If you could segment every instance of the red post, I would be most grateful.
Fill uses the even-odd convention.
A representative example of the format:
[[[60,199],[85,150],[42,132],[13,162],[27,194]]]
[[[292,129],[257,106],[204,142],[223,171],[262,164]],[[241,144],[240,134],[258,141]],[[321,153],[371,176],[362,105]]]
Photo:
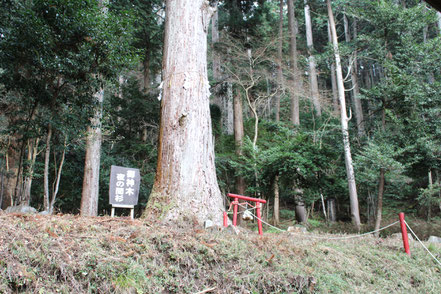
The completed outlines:
[[[263,235],[262,226],[261,217],[260,204],[258,201],[256,204],[256,212],[257,216],[258,228],[259,235]]]
[[[233,206],[234,204],[233,211],[233,226],[236,226],[237,225],[237,221],[238,205],[238,198],[234,198]]]
[[[223,226],[226,227],[228,226],[228,219],[227,212],[223,212]]]
[[[404,219],[404,213],[400,212],[402,213],[399,213],[399,217],[401,228],[403,243],[404,249],[406,253],[410,256],[411,255],[410,252],[408,240],[407,228]]]

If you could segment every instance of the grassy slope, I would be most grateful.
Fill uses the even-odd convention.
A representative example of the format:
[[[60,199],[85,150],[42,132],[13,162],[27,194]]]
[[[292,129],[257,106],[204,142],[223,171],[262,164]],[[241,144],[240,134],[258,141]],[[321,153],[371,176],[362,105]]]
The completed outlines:
[[[69,215],[51,217],[10,215],[0,213],[0,293],[163,293],[192,293],[215,288],[211,293],[435,293],[441,293],[441,269],[416,242],[411,242],[412,257],[408,258],[402,251],[402,243],[400,239],[364,237],[342,241],[313,239],[311,234],[266,233],[262,238],[253,233],[243,233],[239,236],[223,231],[206,232],[198,226],[174,227],[152,226],[142,221],[103,217],[97,218],[85,218]],[[441,247],[430,245],[430,249],[440,259]]]

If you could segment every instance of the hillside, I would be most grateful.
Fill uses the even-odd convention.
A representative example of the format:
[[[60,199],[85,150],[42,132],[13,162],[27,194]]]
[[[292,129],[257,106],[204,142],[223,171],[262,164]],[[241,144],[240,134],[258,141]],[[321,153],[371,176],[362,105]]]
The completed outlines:
[[[365,237],[345,240],[332,240],[318,239],[319,235],[312,234],[266,233],[261,237],[254,232],[244,230],[237,236],[232,231],[215,229],[207,231],[196,225],[187,225],[172,227],[153,225],[142,221],[108,217],[84,218],[72,215],[43,216],[35,215],[10,215],[0,212],[0,293],[7,293],[439,293],[441,288],[441,269],[418,243],[411,241],[412,258],[402,252],[402,243],[401,239]],[[441,254],[441,248],[430,244],[429,249],[439,258]]]

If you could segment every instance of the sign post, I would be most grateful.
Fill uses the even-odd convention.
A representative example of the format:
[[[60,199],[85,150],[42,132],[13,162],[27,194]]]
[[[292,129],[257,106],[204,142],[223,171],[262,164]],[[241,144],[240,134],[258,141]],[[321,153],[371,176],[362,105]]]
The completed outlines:
[[[114,217],[115,208],[131,208],[131,218],[134,219],[134,206],[137,205],[139,192],[140,180],[140,174],[139,169],[133,168],[129,168],[111,165],[111,172],[109,192],[109,202],[112,206],[111,217]]]

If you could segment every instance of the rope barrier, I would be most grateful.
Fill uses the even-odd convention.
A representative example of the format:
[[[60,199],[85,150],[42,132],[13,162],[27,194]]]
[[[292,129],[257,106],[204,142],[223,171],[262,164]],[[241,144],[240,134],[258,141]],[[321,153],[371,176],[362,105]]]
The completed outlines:
[[[304,235],[304,236],[316,239],[336,240],[340,240],[356,238],[362,237],[366,235],[372,234],[386,229],[400,222],[398,221],[395,222],[390,224],[386,226],[376,230],[358,235],[347,236],[339,237],[325,237],[308,235]],[[282,232],[286,232],[286,230],[283,230],[268,223],[250,212],[256,219],[259,219],[265,224]],[[238,203],[239,206],[244,207],[243,205],[239,204]]]
[[[386,226],[376,230],[357,235],[348,236],[340,237],[322,237],[320,236],[302,235],[308,237],[315,239],[330,240],[340,240],[356,238],[362,237],[371,234],[384,230],[400,222],[401,221],[396,221]],[[423,247],[437,263],[441,266],[441,263],[430,251],[418,237],[411,228],[405,220],[404,222],[405,224],[410,231]],[[283,230],[277,227],[272,225],[265,221],[261,218],[259,218],[254,214],[250,212],[250,214],[254,216],[255,218],[260,220],[263,223],[277,230],[282,232],[286,232],[286,230]],[[252,209],[247,209],[247,207],[240,204],[237,204],[243,208],[246,208],[247,211],[250,211]]]
[[[414,232],[405,220],[404,223],[405,223],[407,227],[411,232],[414,236],[419,242],[423,247],[431,256],[441,267],[441,262],[434,256],[422,242]]]
[[[388,228],[400,222],[398,221],[395,222],[390,224],[386,226],[379,229],[361,234],[357,235],[346,236],[340,237],[329,237],[313,236],[309,236],[309,237],[317,239],[337,240],[341,240],[348,239],[357,238],[361,237],[378,232],[379,232]]]

